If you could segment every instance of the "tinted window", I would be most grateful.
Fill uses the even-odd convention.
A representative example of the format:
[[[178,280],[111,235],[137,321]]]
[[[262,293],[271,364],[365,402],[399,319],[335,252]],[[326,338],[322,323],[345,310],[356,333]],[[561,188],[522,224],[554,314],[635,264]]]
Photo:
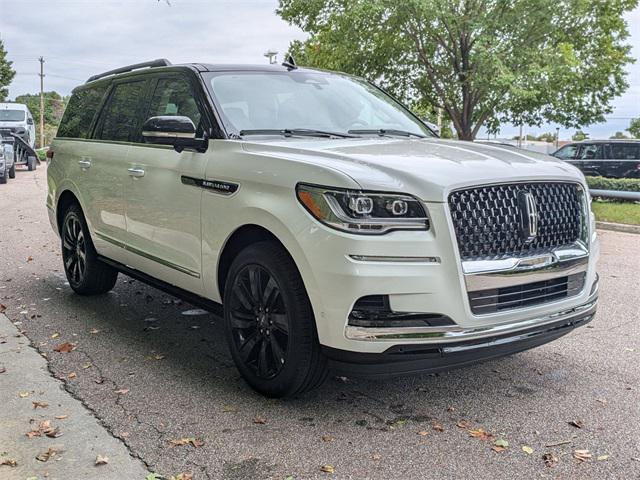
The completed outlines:
[[[25,112],[22,110],[18,110],[12,109],[6,110],[2,109],[4,110],[0,110],[0,121],[20,122],[25,120]]]
[[[102,116],[101,132],[98,138],[105,140],[120,141],[138,141],[140,137],[139,130],[140,124],[138,112],[141,99],[144,93],[145,81],[135,81],[137,82],[122,83],[115,86]]]
[[[576,156],[577,151],[578,147],[577,145],[569,145],[564,147],[557,151],[554,155],[558,158],[567,160],[570,159],[574,159]]]
[[[197,128],[201,120],[201,114],[198,108],[189,83],[184,77],[174,77],[172,78],[163,78],[158,81],[150,104],[149,117],[156,116],[185,116],[191,119]]]
[[[603,148],[603,144],[586,144],[582,146],[580,152],[580,159],[586,160],[593,159],[604,159]]]
[[[610,146],[611,158],[614,159],[631,160],[640,159],[640,144],[634,144],[616,143],[612,143]]]
[[[75,92],[72,96],[66,109],[57,133],[57,137],[88,138],[93,119],[107,88],[106,84]]]

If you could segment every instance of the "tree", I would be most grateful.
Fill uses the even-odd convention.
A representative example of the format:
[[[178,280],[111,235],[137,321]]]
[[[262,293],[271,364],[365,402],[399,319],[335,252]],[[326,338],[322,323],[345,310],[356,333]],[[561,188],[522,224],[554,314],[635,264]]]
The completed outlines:
[[[16,72],[12,68],[13,62],[6,59],[7,52],[4,47],[3,41],[0,38],[0,102],[2,102],[7,98],[8,92],[8,87],[12,81],[14,77]]]
[[[44,92],[44,119],[45,145],[50,143],[57,133],[57,128],[62,118],[69,97],[64,98],[58,93],[54,91]],[[34,117],[34,121],[36,125],[36,138],[40,138],[40,94],[25,94],[16,97],[14,101],[27,105]]]
[[[572,140],[575,141],[580,141],[584,140],[589,139],[589,134],[582,131],[583,130],[579,130],[572,136]]]
[[[638,118],[632,119],[629,126],[626,130],[634,138],[640,138],[640,117]]]
[[[614,135],[609,138],[612,139],[627,139],[630,137],[626,136],[623,132],[617,131]]]
[[[372,79],[409,104],[422,101],[443,109],[452,121],[459,138],[472,141],[483,124],[495,132],[501,121],[536,126],[548,121],[571,128],[604,120],[603,115],[611,111],[610,102],[627,88],[625,67],[630,61],[627,26],[622,15],[636,6],[639,0],[592,1],[558,0],[280,0],[277,12],[285,20],[308,33],[308,40],[291,42],[290,51],[300,64],[348,72]]]
[[[552,143],[556,141],[556,133],[548,132],[538,135],[537,140],[539,141],[543,141],[548,143]]]

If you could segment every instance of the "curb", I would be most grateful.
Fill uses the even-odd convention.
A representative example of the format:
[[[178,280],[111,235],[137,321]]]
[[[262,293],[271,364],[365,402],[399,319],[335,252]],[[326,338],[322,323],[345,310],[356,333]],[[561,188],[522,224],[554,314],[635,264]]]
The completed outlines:
[[[640,234],[640,225],[631,225],[608,222],[598,221],[596,223],[596,228],[604,230],[614,231],[627,233]]]

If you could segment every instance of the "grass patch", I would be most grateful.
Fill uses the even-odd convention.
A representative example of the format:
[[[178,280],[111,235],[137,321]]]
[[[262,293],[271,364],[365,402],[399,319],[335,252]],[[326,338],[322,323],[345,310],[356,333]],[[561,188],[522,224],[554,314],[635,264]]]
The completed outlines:
[[[601,221],[626,224],[635,225],[640,225],[640,204],[632,202],[620,202],[601,200],[594,200],[592,203],[592,209],[595,215],[596,220]]]
[[[45,148],[36,149],[35,151],[40,161],[46,161],[46,152],[48,151],[49,147],[43,147]]]

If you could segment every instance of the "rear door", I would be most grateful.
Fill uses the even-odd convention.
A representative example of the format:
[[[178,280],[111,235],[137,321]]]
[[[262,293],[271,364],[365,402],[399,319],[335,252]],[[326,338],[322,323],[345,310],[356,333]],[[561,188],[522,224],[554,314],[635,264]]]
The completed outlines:
[[[144,144],[133,144],[127,162],[127,168],[135,170],[137,174],[128,178],[126,185],[126,218],[129,250],[133,253],[131,261],[133,267],[166,282],[197,293],[203,293],[201,274],[201,203],[202,189],[186,184],[185,178],[204,178],[207,155],[190,151],[177,152],[170,146]],[[164,115],[188,116],[197,127],[197,135],[200,139],[207,128],[201,97],[197,93],[199,85],[185,74],[176,72],[159,75],[151,82],[148,106],[141,122],[150,117]]]
[[[95,241],[99,252],[114,260],[126,263],[129,258],[124,249],[127,238],[124,191],[130,180],[127,159],[132,144],[140,141],[140,132],[139,117],[144,104],[144,96],[149,79],[139,78],[129,80],[124,79],[113,83],[108,99],[97,123],[91,148],[79,160],[79,167],[85,178],[90,179],[90,183],[83,188],[91,214]]]
[[[636,178],[640,177],[640,142],[612,142],[610,145],[610,166],[607,172],[607,176],[619,178]]]

